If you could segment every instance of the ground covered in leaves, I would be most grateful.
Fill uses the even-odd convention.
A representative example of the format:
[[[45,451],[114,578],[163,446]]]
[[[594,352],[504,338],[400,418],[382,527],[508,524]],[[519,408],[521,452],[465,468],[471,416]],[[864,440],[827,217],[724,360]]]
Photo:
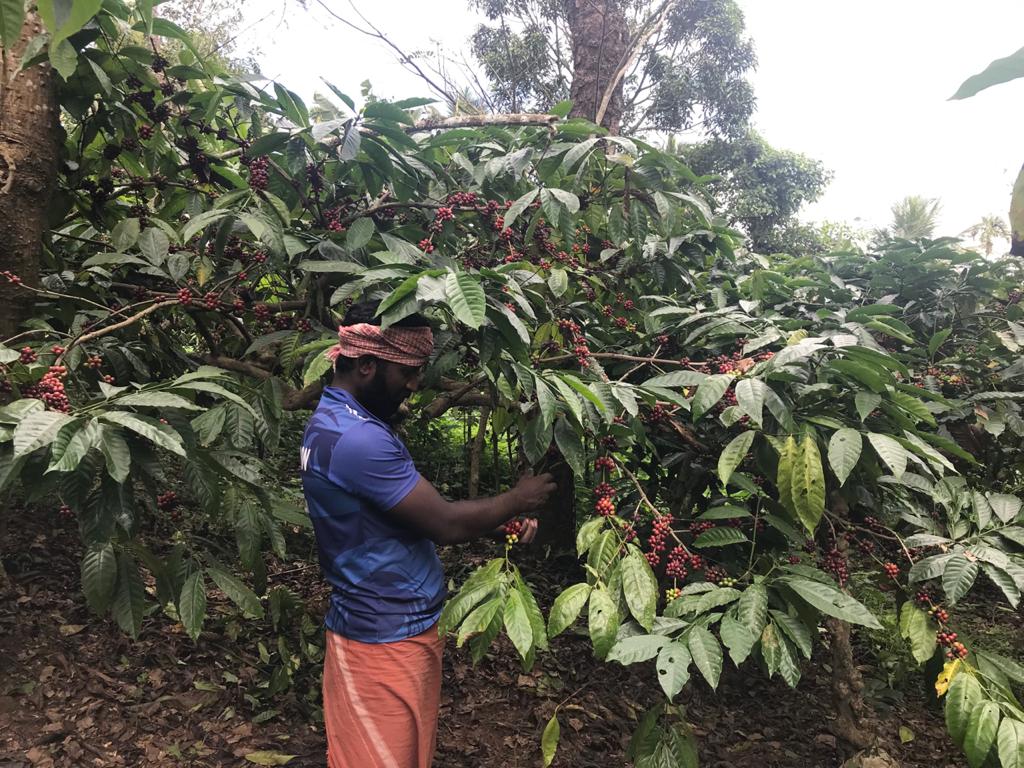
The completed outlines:
[[[259,635],[244,623],[234,640],[229,605],[211,593],[211,605],[218,614],[196,644],[159,612],[146,621],[142,635],[134,643],[110,623],[89,614],[78,586],[79,539],[72,526],[28,513],[16,517],[0,546],[10,583],[0,598],[0,768],[39,766],[253,766],[263,753],[295,756],[287,764],[295,768],[325,766],[324,745],[315,702],[316,670],[313,664],[294,691],[269,700],[257,694],[266,674],[258,653]],[[660,696],[650,664],[627,668],[593,661],[584,635],[559,638],[530,674],[523,673],[509,645],[500,643],[477,668],[451,642],[447,648],[436,767],[527,766],[540,766],[539,735],[557,706],[563,734],[554,766],[625,766],[625,746],[636,719]],[[830,767],[843,762],[829,729],[828,672],[819,649],[794,692],[748,668],[726,672],[717,696],[701,683],[690,684],[684,694],[689,719],[697,734],[704,768]],[[920,674],[900,691],[876,696],[884,747],[905,766],[945,768],[964,764],[946,736],[937,704],[928,701]],[[317,610],[326,596],[316,567],[297,561],[272,569],[271,584],[286,582]],[[546,593],[554,594],[571,565],[525,559],[522,571]],[[450,576],[491,554],[479,547],[446,552]]]

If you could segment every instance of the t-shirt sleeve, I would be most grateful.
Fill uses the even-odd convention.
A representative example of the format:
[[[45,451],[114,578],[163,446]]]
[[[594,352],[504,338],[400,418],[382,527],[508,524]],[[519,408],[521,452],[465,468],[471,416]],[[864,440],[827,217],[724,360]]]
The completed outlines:
[[[339,440],[333,452],[328,475],[329,479],[353,494],[366,499],[380,509],[386,511],[392,509],[410,492],[419,480],[419,474],[400,441],[381,425],[371,422],[364,422],[349,429]]]

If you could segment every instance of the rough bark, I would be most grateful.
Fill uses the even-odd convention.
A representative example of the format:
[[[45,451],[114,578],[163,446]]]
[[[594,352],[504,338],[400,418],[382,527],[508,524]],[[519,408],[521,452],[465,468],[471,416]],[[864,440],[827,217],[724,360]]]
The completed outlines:
[[[865,706],[863,695],[863,679],[854,661],[851,640],[851,631],[849,623],[831,617],[826,623],[831,639],[832,663],[832,697],[837,719],[831,724],[831,729],[836,737],[855,749],[865,749],[872,746],[875,740],[870,730],[864,722]]]
[[[629,36],[625,14],[620,0],[569,0],[568,4],[570,26],[572,34],[573,78],[569,95],[573,102],[572,117],[580,117],[599,122],[613,134],[619,134],[623,105],[623,81],[617,74],[623,62],[627,60],[629,50]],[[601,115],[602,103],[607,105]]]
[[[27,284],[34,285],[38,282],[40,258],[48,208],[57,178],[59,147],[59,113],[51,66],[45,62],[19,72],[21,57],[29,41],[41,31],[41,23],[36,13],[30,13],[14,49],[2,51],[3,64],[0,68],[0,269],[13,271]],[[12,336],[31,306],[31,294],[6,280],[0,280],[0,337]]]
[[[1024,167],[1022,167],[1014,186],[1011,202],[1010,214],[1011,236],[1011,255],[1024,256]]]
[[[490,417],[491,409],[486,406],[480,409],[477,431],[474,436],[470,454],[467,495],[471,500],[479,496],[481,460],[484,448],[488,421]]]

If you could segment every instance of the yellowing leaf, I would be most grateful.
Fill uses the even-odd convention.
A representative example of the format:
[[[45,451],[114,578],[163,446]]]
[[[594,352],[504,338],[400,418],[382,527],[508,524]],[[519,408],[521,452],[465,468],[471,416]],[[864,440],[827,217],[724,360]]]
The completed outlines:
[[[935,687],[937,696],[941,697],[948,691],[950,684],[957,673],[962,662],[959,658],[945,664],[935,683]]]
[[[245,759],[249,762],[259,765],[268,766],[285,765],[294,759],[297,755],[288,755],[271,751],[256,751],[245,755]]]

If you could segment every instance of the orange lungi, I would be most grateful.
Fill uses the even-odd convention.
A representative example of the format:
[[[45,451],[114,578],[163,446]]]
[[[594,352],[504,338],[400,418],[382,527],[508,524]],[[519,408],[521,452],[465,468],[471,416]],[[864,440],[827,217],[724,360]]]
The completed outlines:
[[[374,644],[357,642],[327,630],[323,682],[324,715],[328,750],[328,768],[429,768],[433,757],[440,697],[443,642],[435,625],[419,635],[397,642]]]

